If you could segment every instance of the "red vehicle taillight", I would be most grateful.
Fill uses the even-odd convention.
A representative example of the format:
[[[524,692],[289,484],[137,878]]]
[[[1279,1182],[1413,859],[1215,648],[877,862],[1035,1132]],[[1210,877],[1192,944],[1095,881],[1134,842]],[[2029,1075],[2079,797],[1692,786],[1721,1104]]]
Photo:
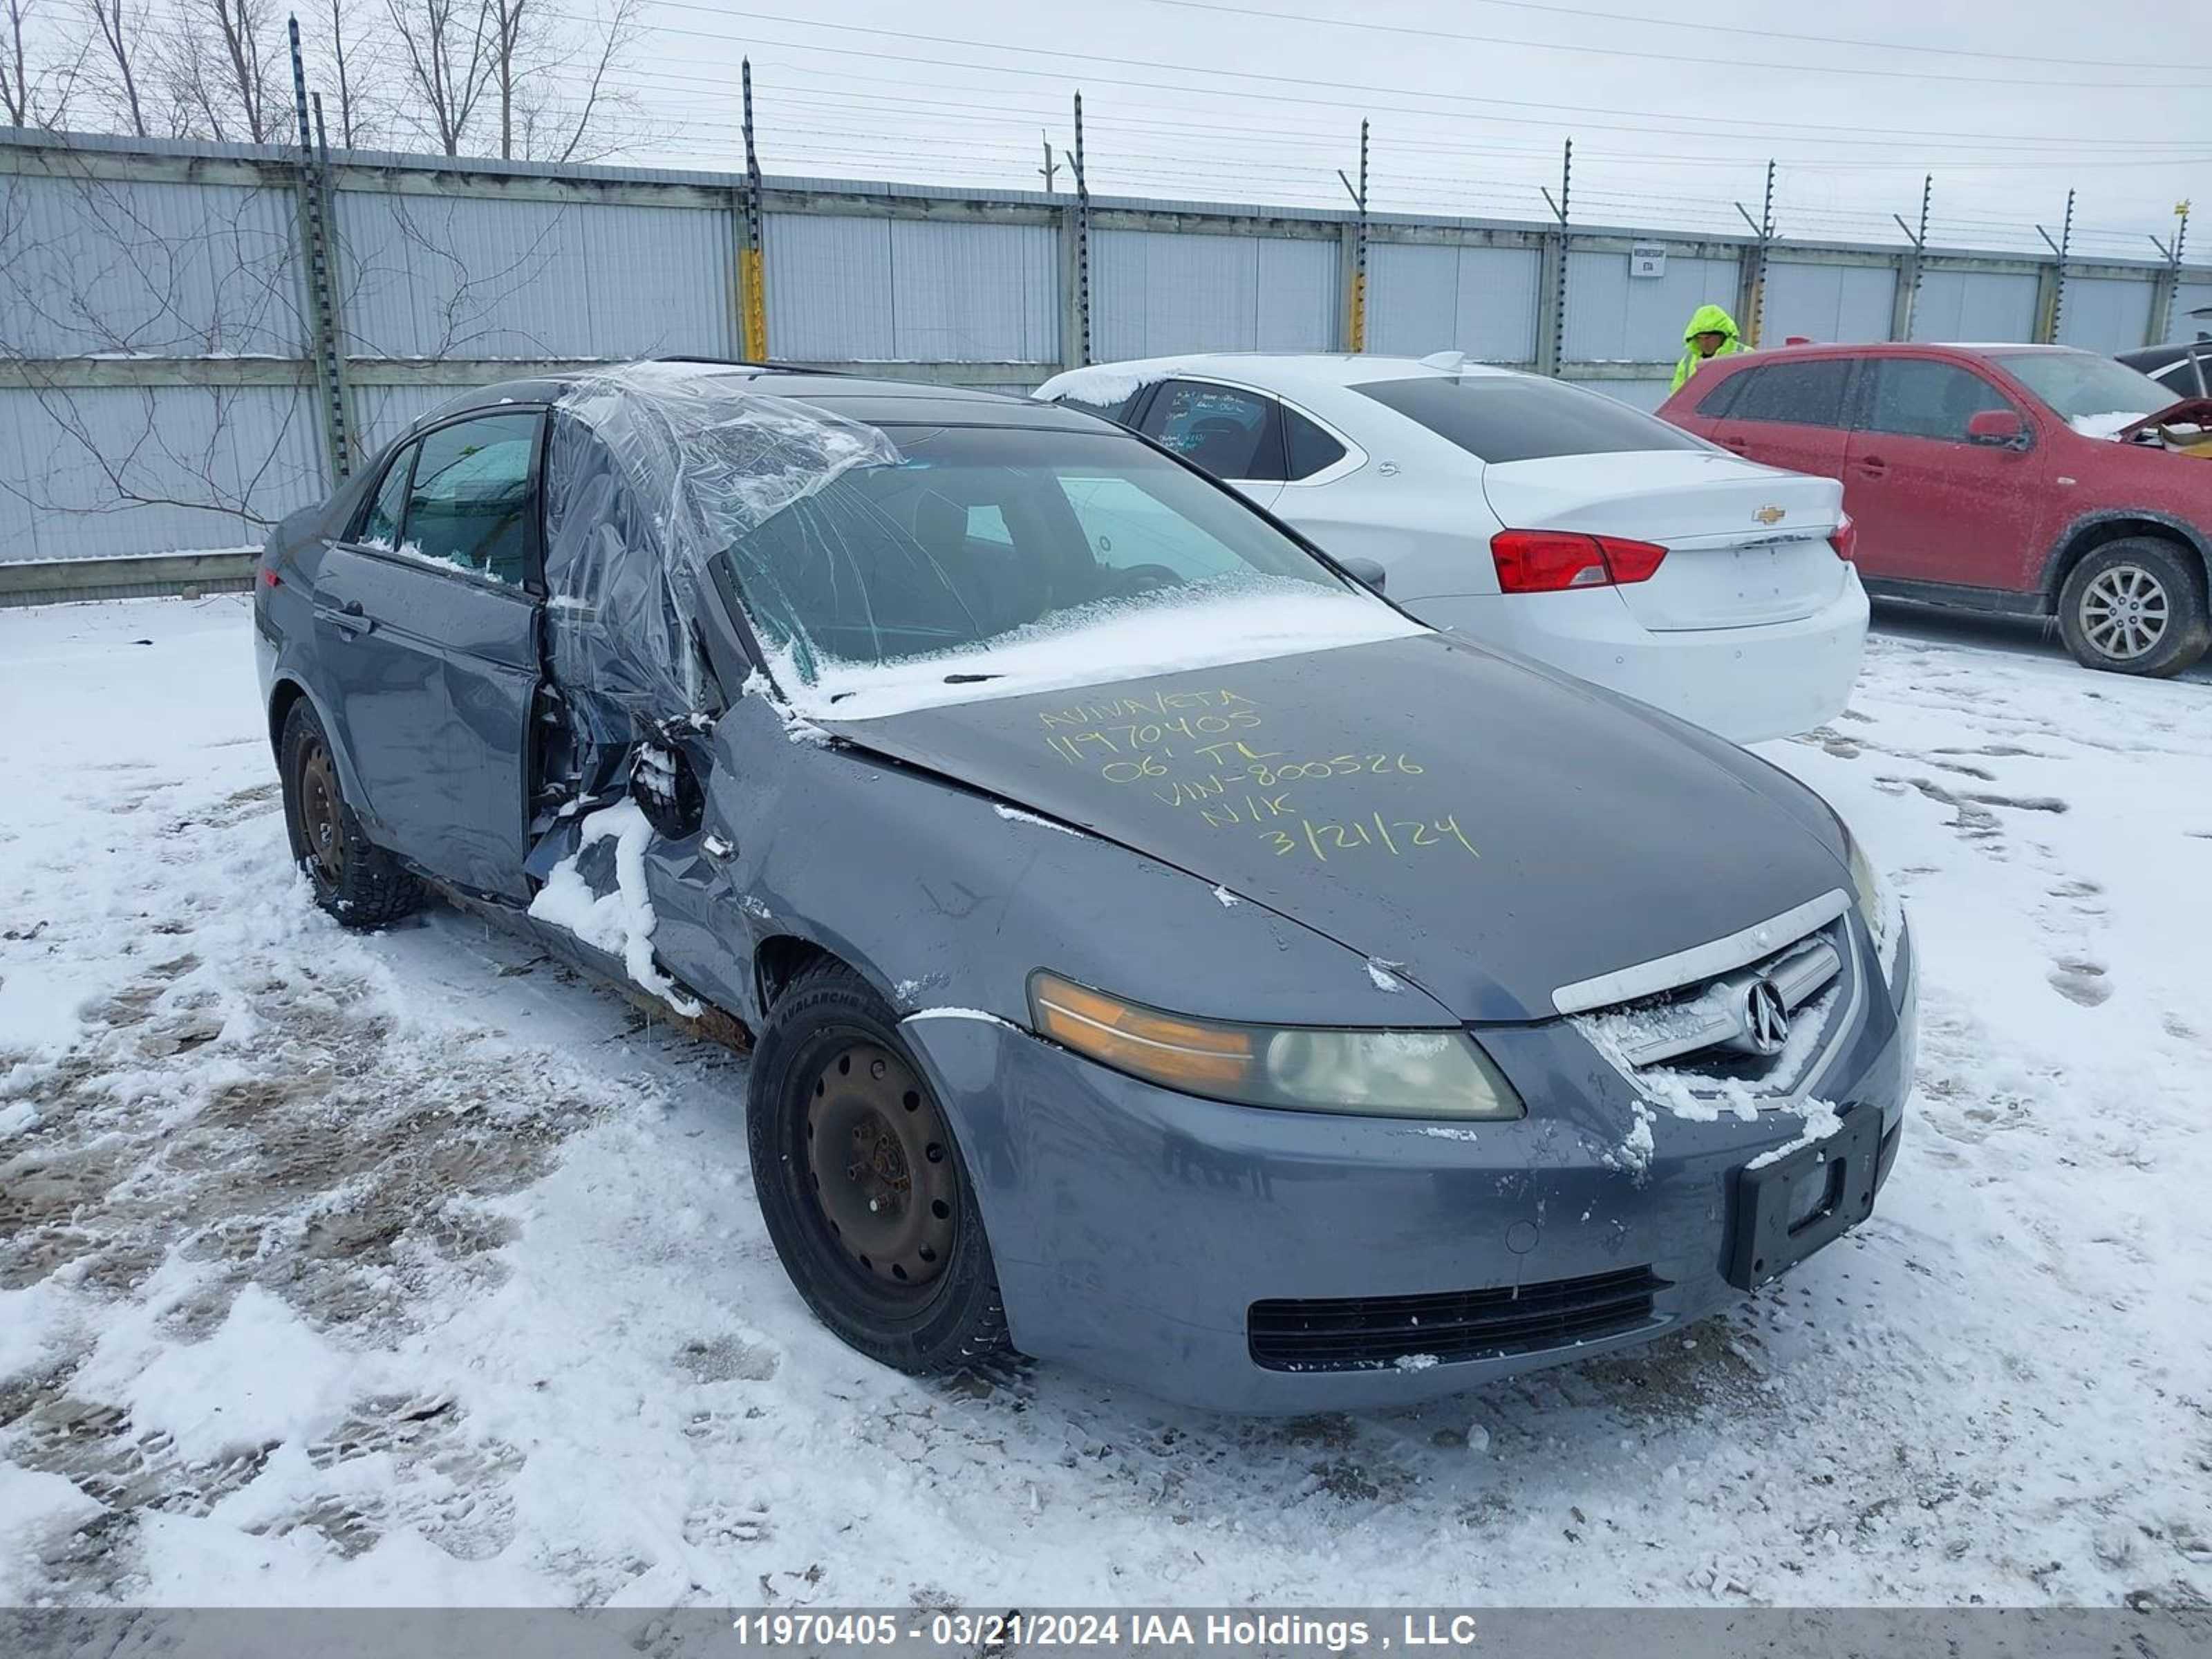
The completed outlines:
[[[1623,538],[1558,532],[1508,529],[1492,535],[1492,549],[1502,591],[1511,592],[1533,592],[1638,582],[1651,577],[1667,554],[1664,547]]]
[[[1828,538],[1838,558],[1848,562],[1855,560],[1857,530],[1855,522],[1848,514],[1840,514],[1836,527]]]

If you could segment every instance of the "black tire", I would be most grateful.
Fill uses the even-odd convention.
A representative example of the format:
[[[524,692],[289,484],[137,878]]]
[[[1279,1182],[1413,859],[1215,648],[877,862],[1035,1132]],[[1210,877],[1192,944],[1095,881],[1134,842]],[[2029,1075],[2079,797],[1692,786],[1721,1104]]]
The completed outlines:
[[[317,904],[349,928],[368,930],[383,927],[420,908],[427,895],[422,883],[387,852],[373,845],[366,837],[351,807],[345,802],[329,739],[312,705],[303,697],[295,702],[287,715],[279,745],[279,764],[287,829],[294,860],[312,882]]]
[[[756,1191],[771,1238],[791,1280],[821,1322],[851,1348],[914,1376],[951,1371],[1012,1352],[994,1266],[968,1171],[951,1131],[888,1010],[857,972],[831,960],[802,972],[773,1006],[756,1048],[748,1084],[748,1143]]]
[[[2171,678],[2194,665],[2212,644],[2212,614],[2208,614],[2205,574],[2191,551],[2178,544],[2155,537],[2135,537],[2112,541],[2092,552],[2071,571],[2061,592],[2058,618],[2062,636],[2075,660],[2090,668],[2148,678]]]

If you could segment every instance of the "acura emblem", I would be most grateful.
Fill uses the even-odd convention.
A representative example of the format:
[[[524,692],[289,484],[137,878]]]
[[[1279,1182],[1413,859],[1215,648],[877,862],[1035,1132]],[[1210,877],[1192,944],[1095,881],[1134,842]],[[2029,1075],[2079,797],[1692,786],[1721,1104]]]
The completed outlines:
[[[1787,516],[1787,509],[1778,506],[1768,505],[1757,509],[1753,515],[1759,523],[1770,527],[1779,522]]]
[[[1753,1051],[1761,1055],[1773,1055],[1783,1048],[1789,1035],[1790,1016],[1778,989],[1771,979],[1762,978],[1753,982],[1747,991],[1744,1023],[1745,1035]]]

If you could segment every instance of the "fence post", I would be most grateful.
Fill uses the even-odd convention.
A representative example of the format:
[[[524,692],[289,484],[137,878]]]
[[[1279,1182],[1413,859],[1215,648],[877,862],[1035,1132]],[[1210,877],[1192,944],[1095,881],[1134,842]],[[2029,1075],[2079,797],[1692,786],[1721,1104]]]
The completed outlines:
[[[1558,231],[1547,234],[1540,258],[1536,372],[1558,376],[1564,365],[1564,339],[1567,306],[1568,228],[1571,198],[1572,137],[1564,141],[1561,196],[1554,202],[1547,188],[1541,191],[1559,222]]]
[[[2076,191],[2069,189],[2060,239],[2055,242],[2039,223],[2035,228],[2054,255],[2054,264],[2044,272],[2039,283],[2037,343],[2058,343],[2062,326],[2065,279]]]
[[[1344,230],[1346,309],[1343,331],[1343,349],[1356,355],[1366,350],[1366,279],[1368,258],[1368,223],[1367,212],[1369,123],[1364,118],[1361,125],[1358,184],[1355,191],[1340,168],[1338,175],[1352,198],[1357,216]]]
[[[1760,346],[1763,322],[1764,290],[1772,233],[1773,199],[1776,164],[1771,159],[1766,168],[1764,203],[1761,218],[1754,222],[1740,202],[1735,204],[1756,236],[1747,266],[1740,272],[1740,311],[1747,325],[1747,343],[1754,349]]]
[[[1896,293],[1893,299],[1891,339],[1907,342],[1911,338],[1917,295],[1921,284],[1932,186],[1932,174],[1924,175],[1917,233],[1893,212],[1893,217],[1906,237],[1911,250],[1900,257]]]
[[[2160,244],[2154,236],[2151,239],[2166,258],[2166,267],[2155,287],[2144,343],[2148,347],[2162,343],[2172,331],[2175,309],[2179,303],[2184,254],[2190,204],[2186,199],[2176,204],[2175,211],[2179,221],[2172,244]]]
[[[1075,204],[1072,212],[1072,234],[1068,235],[1073,280],[1063,309],[1062,360],[1066,367],[1085,367],[1092,362],[1090,240],[1090,197],[1087,182],[1081,94],[1078,90],[1073,98],[1073,149],[1072,162],[1075,182]]]
[[[289,21],[289,40],[300,150],[298,187],[302,268],[313,356],[322,416],[320,424],[328,477],[333,487],[349,477],[352,469],[344,367],[339,343],[325,206],[327,200],[327,181],[320,176],[312,132],[299,29],[295,15]]]
[[[739,250],[738,292],[741,356],[748,362],[768,362],[769,350],[765,298],[763,187],[755,142],[751,76],[749,58],[742,60],[743,131],[747,175],[743,193],[743,242]]]

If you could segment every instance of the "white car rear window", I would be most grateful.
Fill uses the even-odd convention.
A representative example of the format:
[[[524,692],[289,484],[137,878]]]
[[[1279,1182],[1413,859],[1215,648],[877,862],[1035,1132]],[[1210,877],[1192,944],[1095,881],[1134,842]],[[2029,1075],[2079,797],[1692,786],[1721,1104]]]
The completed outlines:
[[[1404,416],[1485,462],[1494,464],[1573,455],[1699,449],[1702,441],[1660,420],[1602,395],[1530,376],[1417,376],[1361,384],[1353,389]]]

